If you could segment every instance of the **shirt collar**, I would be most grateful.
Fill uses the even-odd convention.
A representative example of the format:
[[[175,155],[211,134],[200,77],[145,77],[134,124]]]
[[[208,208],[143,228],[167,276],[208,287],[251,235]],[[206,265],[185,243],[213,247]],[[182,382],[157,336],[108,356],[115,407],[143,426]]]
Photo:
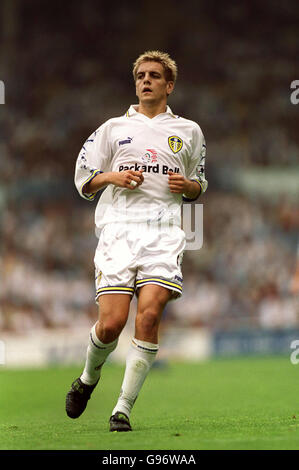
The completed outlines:
[[[139,114],[137,110],[138,106],[139,105],[135,104],[133,106],[132,104],[126,113],[126,117],[130,117],[134,115],[141,114],[140,112]],[[167,104],[165,113],[161,113],[160,115],[165,114],[169,114],[173,117],[176,117],[173,113],[170,107]],[[143,115],[143,116],[147,117],[144,115]],[[157,116],[159,116],[158,114]]]

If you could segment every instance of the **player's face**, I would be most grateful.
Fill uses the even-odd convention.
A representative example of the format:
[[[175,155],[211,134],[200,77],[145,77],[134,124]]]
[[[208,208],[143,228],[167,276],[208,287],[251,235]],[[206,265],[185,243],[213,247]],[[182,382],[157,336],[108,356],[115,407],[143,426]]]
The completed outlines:
[[[163,66],[158,62],[152,61],[147,62],[143,62],[139,67],[137,71],[136,78],[136,94],[139,99],[139,102],[144,103],[157,103],[162,102],[167,100],[167,96],[172,92],[174,85],[173,81],[166,81],[165,74]]]

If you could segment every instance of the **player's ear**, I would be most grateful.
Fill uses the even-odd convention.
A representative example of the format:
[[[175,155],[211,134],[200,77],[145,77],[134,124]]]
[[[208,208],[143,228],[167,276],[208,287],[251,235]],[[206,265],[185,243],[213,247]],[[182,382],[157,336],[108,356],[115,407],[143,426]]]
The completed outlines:
[[[169,96],[172,92],[174,88],[174,82],[172,81],[168,81],[166,87],[167,96]]]

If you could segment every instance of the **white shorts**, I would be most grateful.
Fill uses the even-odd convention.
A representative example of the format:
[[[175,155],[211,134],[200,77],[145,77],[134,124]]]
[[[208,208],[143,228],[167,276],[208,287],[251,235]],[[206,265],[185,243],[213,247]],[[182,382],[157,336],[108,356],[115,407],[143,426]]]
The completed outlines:
[[[159,285],[172,291],[172,299],[180,297],[182,293],[182,275],[181,266],[186,242],[184,231],[175,226],[164,230],[155,228],[150,228],[131,223],[126,225],[113,223],[106,225],[101,232],[94,259],[95,271],[96,303],[99,296],[105,294],[121,294],[138,295],[138,289],[147,284]]]

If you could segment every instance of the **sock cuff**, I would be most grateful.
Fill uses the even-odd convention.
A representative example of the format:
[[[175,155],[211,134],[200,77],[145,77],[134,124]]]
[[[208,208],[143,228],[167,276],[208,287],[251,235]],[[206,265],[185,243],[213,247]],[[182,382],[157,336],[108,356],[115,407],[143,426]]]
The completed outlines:
[[[157,353],[159,349],[159,344],[156,344],[144,341],[139,340],[135,338],[132,338],[132,344],[136,349],[146,353],[153,354],[157,354]]]
[[[91,328],[90,335],[90,340],[93,346],[94,346],[98,349],[102,350],[106,350],[110,349],[112,350],[116,347],[118,342],[118,338],[112,342],[106,344],[101,342],[99,338],[97,337],[96,332],[96,324]]]

